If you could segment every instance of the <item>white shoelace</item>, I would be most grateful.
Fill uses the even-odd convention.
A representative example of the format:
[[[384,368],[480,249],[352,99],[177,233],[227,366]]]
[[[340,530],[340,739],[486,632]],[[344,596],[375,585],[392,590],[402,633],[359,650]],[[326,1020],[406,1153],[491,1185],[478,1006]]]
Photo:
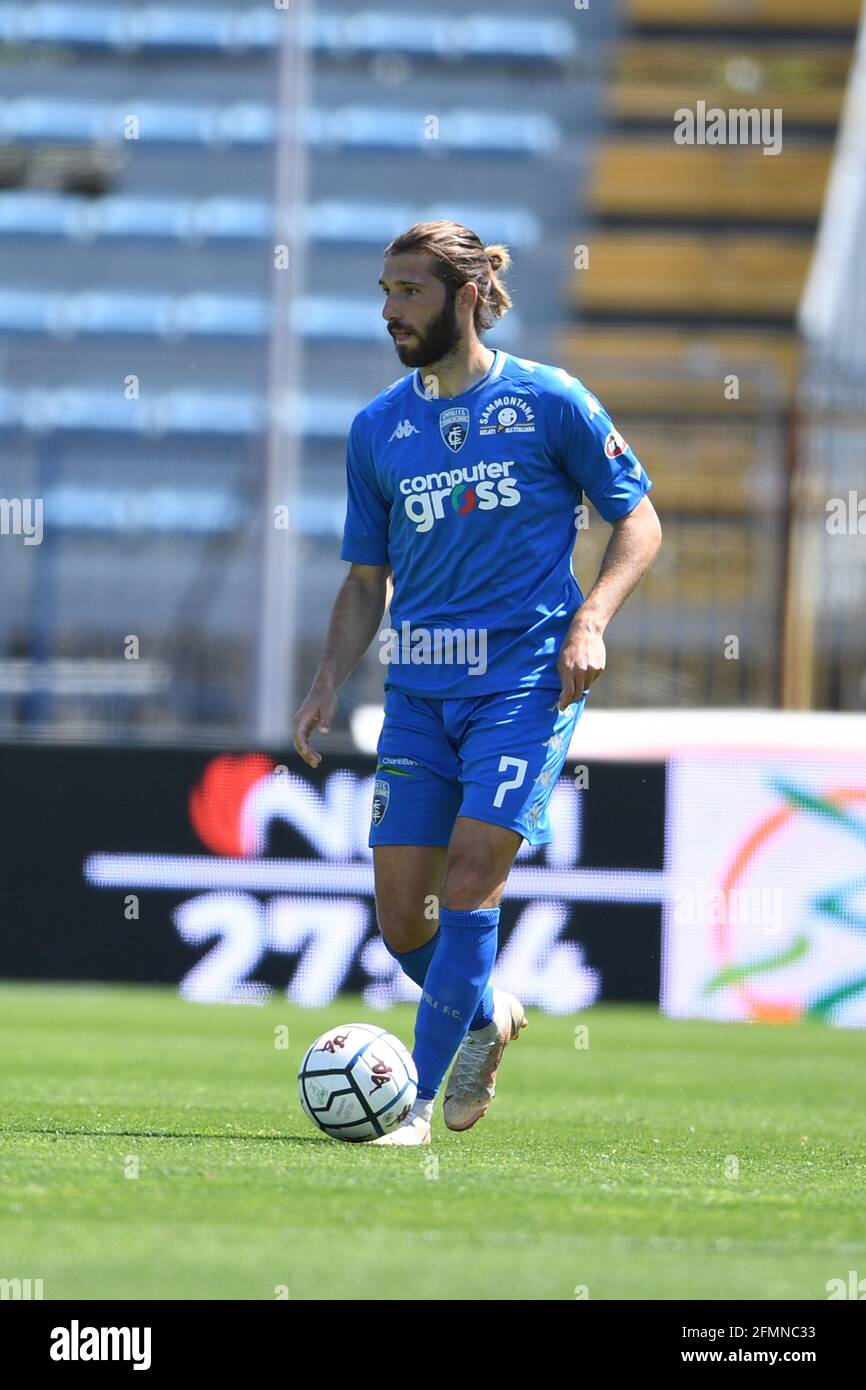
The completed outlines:
[[[498,1042],[498,1034],[489,1040],[478,1040],[467,1034],[466,1041],[462,1044],[455,1066],[455,1072],[452,1085],[453,1089],[463,1094],[469,1093],[474,1095],[485,1096],[489,1094],[488,1086],[481,1084],[480,1073],[486,1058]]]

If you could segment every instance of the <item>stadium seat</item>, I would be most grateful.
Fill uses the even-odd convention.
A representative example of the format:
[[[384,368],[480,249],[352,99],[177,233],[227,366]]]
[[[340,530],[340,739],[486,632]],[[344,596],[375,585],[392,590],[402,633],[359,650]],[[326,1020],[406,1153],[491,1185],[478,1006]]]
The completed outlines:
[[[32,386],[26,388],[0,387],[0,429],[17,429],[39,434],[53,431],[158,435],[217,435],[244,437],[260,435],[268,428],[267,402],[263,395],[233,391],[156,391],[132,403],[116,391],[98,387],[66,387]],[[296,400],[287,399],[277,412],[286,428],[299,428],[303,436],[337,441],[341,450],[353,417],[364,403],[360,398],[308,392]]]
[[[225,105],[144,100],[132,94],[127,102],[86,101],[42,96],[0,101],[0,138],[7,141],[126,142],[125,125],[131,115],[137,117],[139,145],[268,146],[276,135],[276,114],[271,106],[250,102]],[[360,105],[332,109],[308,108],[302,120],[302,136],[310,145],[337,148],[428,150],[434,145],[456,151],[536,156],[552,152],[562,139],[557,122],[545,112],[458,108],[441,112],[438,141],[431,141],[425,134],[429,117],[426,109]]]
[[[678,511],[659,490],[655,496],[663,525],[677,516],[678,525],[669,524],[665,531],[664,558],[661,553],[640,587],[640,606],[646,622],[654,609],[663,605],[679,610],[685,623],[694,612],[718,611],[720,591],[724,590],[729,622],[733,605],[760,597],[760,580],[766,564],[759,547],[760,521],[754,517],[712,513],[709,507],[703,516],[691,515],[679,522]],[[597,574],[609,532],[607,525],[599,525],[591,513],[589,524],[579,537],[574,554],[574,562],[580,582]]]
[[[20,190],[0,191],[0,236],[53,236],[85,239],[99,237],[186,240],[267,240],[273,236],[272,205],[262,200],[222,197],[193,200],[181,198],[110,195],[98,198]],[[428,207],[345,200],[330,200],[311,204],[305,210],[308,237],[313,241],[383,245],[402,229],[416,221],[432,220],[449,214],[472,226],[488,239],[499,237],[514,248],[533,245],[540,236],[539,221],[530,211],[517,207],[434,205]]]
[[[625,16],[630,23],[649,27],[693,27],[703,29],[742,29],[752,31],[759,29],[845,30],[852,33],[856,28],[861,9],[860,0],[825,0],[817,5],[811,0],[741,0],[737,3],[720,4],[715,0],[626,0]]]
[[[0,42],[12,45],[62,44],[84,48],[153,49],[205,52],[267,51],[275,47],[280,37],[280,16],[271,8],[236,10],[228,4],[216,9],[159,5],[137,7],[19,3],[0,5]],[[453,63],[462,59],[559,64],[571,57],[577,46],[573,28],[560,20],[541,16],[528,19],[506,15],[469,14],[462,16],[415,14],[408,8],[404,11],[362,10],[355,13],[311,13],[300,39],[315,52],[340,58],[398,52]]]
[[[678,146],[671,140],[666,142],[616,139],[607,144],[600,153],[590,194],[592,206],[597,214],[628,219],[651,217],[748,222],[768,220],[813,224],[819,216],[831,155],[830,147],[785,142],[784,157],[764,155],[759,146]]]
[[[587,385],[614,412],[633,411],[648,415],[730,416],[733,409],[748,415],[791,399],[801,349],[793,334],[723,330],[654,329],[631,326],[591,328],[564,333],[558,342],[560,363]],[[724,381],[731,373],[739,377],[739,398],[735,404],[724,396]]]
[[[311,204],[307,212],[308,235],[311,240],[384,245],[406,227],[422,221],[452,218],[472,227],[486,240],[501,240],[516,248],[533,246],[541,236],[540,220],[532,211],[518,206],[484,205],[467,205],[459,202],[437,203],[425,206],[371,201],[332,200]]]
[[[778,317],[793,320],[811,255],[811,240],[764,236],[736,236],[682,232],[624,232],[601,229],[590,235],[588,268],[576,271],[571,281],[573,304],[584,311],[666,315],[680,318],[702,316]]]
[[[133,334],[182,338],[189,335],[208,337],[263,337],[270,329],[270,308],[267,300],[258,296],[205,292],[177,295],[145,291],[88,290],[73,294],[29,289],[0,288],[0,331],[43,333],[71,336],[77,334]],[[299,334],[312,339],[381,342],[384,335],[379,301],[310,295],[297,299],[291,309]]]
[[[697,514],[747,517],[779,503],[777,484],[762,462],[766,457],[766,434],[761,420],[736,418],[706,426],[699,420],[659,420],[625,411],[617,413],[616,425],[635,450],[653,480],[659,506],[667,512],[690,517]]]
[[[747,107],[759,102],[762,107],[783,108],[785,125],[834,126],[840,113],[851,56],[850,44],[817,47],[804,42],[767,44],[750,41],[746,47],[706,40],[701,43],[667,39],[626,42],[616,54],[613,81],[605,87],[605,110],[613,120],[671,124],[673,112],[702,98],[709,108]]]

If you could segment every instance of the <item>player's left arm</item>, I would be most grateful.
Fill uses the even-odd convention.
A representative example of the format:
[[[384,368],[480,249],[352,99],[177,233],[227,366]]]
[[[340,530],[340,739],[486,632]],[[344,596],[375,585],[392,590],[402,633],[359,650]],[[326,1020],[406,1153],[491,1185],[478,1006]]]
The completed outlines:
[[[560,650],[557,667],[563,685],[558,703],[561,710],[579,699],[605,669],[606,655],[603,635],[607,625],[650,567],[661,545],[662,531],[658,516],[648,497],[644,495],[631,512],[612,523],[612,532],[605,550],[597,580],[574,616]]]

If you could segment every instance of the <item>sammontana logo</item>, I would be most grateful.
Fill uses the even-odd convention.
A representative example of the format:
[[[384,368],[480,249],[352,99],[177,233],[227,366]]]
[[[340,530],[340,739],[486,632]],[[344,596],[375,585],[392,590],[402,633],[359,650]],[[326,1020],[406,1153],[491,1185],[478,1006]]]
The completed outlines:
[[[534,413],[530,404],[521,396],[511,394],[497,397],[484,408],[479,420],[479,433],[483,436],[495,435],[501,433],[515,433],[534,432]]]

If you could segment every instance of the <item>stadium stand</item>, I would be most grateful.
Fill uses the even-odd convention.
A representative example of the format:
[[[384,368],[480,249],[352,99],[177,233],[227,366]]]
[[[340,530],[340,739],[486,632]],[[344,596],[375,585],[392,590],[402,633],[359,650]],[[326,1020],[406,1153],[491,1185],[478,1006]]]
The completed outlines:
[[[73,660],[112,655],[121,633],[135,632],[173,678],[159,693],[118,703],[109,693],[45,694],[0,696],[0,719],[74,732],[103,726],[242,738],[251,722],[261,561],[259,526],[267,434],[276,172],[278,47],[285,18],[274,6],[180,3],[132,7],[107,1],[84,4],[0,4],[0,54],[6,61],[0,111],[0,417],[10,490],[44,493],[56,529],[41,548],[39,604],[21,557],[4,551],[0,638],[10,658],[37,649]],[[596,124],[597,93],[582,84],[575,102],[567,82],[580,49],[577,28],[546,0],[528,16],[513,0],[496,10],[445,4],[430,16],[393,0],[386,4],[312,6],[301,39],[311,61],[309,93],[300,123],[307,164],[303,229],[308,245],[306,291],[290,308],[290,321],[303,344],[302,377],[284,391],[277,418],[304,433],[295,514],[302,536],[298,681],[308,680],[340,569],[335,555],[343,513],[345,438],[354,410],[401,372],[381,323],[376,285],[382,245],[414,220],[453,215],[515,250],[517,304],[500,343],[541,356],[564,309],[551,268],[566,255],[571,190],[563,171],[582,167],[575,137]],[[355,684],[366,696],[381,689],[381,667],[362,667]],[[518,84],[520,101],[502,103],[503,79]],[[425,116],[439,113],[438,140],[427,139]],[[580,34],[601,34],[607,22],[599,15]]]
[[[734,7],[676,0],[629,0],[621,46],[614,49],[605,109],[608,119],[574,240],[586,251],[572,275],[569,296],[577,324],[562,340],[562,357],[616,412],[627,437],[634,439],[652,477],[667,540],[658,562],[617,622],[617,675],[598,696],[613,703],[628,686],[648,694],[643,677],[648,641],[661,654],[672,629],[684,648],[705,639],[719,650],[723,635],[739,633],[751,659],[733,663],[727,695],[749,704],[793,698],[776,661],[773,634],[783,627],[789,468],[794,428],[794,399],[802,361],[795,317],[814,248],[860,6],[843,0],[820,7],[780,0],[754,0]],[[678,143],[673,134],[684,113],[738,111],[754,143]],[[726,699],[694,652],[686,657],[667,690],[656,659],[652,680],[666,701]],[[603,541],[598,536],[575,552],[582,577],[590,578]],[[766,154],[757,138],[771,144],[773,108],[778,108],[780,149]],[[744,113],[767,111],[765,131]],[[681,588],[671,583],[669,566],[676,562]]]
[[[30,558],[6,546],[0,556],[0,642],[7,657],[95,661],[115,654],[120,634],[136,631],[171,680],[124,700],[99,687],[55,694],[0,685],[0,722],[59,731],[242,739],[251,726],[261,560],[260,518],[269,419],[303,433],[295,513],[302,536],[297,631],[299,686],[310,677],[339,570],[335,557],[343,510],[345,433],[355,410],[401,372],[381,327],[375,286],[383,244],[412,221],[450,215],[513,247],[515,308],[489,340],[531,358],[562,363],[599,394],[648,465],[669,541],[658,567],[616,623],[616,659],[593,699],[697,703],[709,697],[715,631],[739,631],[769,654],[763,666],[732,663],[728,685],[711,698],[773,703],[781,687],[766,636],[781,615],[786,462],[799,357],[794,315],[819,217],[858,5],[834,0],[820,7],[770,0],[729,7],[672,0],[631,0],[620,13],[598,5],[565,18],[557,0],[502,1],[496,15],[448,0],[426,16],[400,0],[314,7],[301,38],[310,62],[309,96],[293,134],[307,152],[302,229],[307,245],[304,292],[286,312],[302,347],[301,371],[269,414],[277,142],[286,133],[276,103],[281,15],[269,5],[0,4],[0,247],[0,414],[7,493],[43,496],[55,522],[32,583]],[[723,105],[785,105],[785,152],[675,146],[670,112],[700,97]],[[381,668],[372,656],[347,685],[343,712],[381,697]],[[596,525],[580,536],[575,563],[585,586],[592,581],[606,530]],[[768,551],[760,576],[742,557],[760,537]],[[568,274],[577,241],[590,247],[589,269]],[[738,392],[733,410],[721,383],[735,376]],[[439,113],[437,140],[424,125],[429,112]]]

